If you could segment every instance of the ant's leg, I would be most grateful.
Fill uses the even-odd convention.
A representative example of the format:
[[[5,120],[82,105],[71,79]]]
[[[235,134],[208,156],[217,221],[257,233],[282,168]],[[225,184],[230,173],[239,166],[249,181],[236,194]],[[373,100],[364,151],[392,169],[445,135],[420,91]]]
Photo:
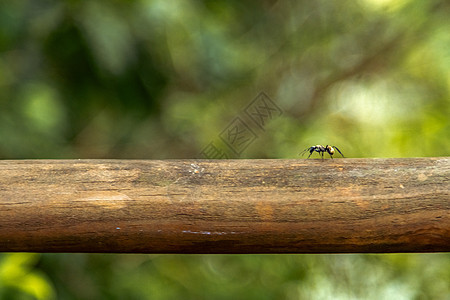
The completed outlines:
[[[312,154],[314,151],[315,150],[310,150],[310,154],[307,159],[309,159],[309,158]]]
[[[299,155],[303,155],[302,156],[307,152],[310,151],[310,148],[308,148],[304,150],[299,153]]]

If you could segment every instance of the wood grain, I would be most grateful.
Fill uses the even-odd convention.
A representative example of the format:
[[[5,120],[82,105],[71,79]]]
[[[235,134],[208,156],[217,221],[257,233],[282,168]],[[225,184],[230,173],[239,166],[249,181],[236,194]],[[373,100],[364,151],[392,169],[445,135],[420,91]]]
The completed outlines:
[[[433,252],[450,251],[450,158],[408,158],[404,159],[252,160],[41,160],[0,161],[0,251],[61,252],[172,253],[280,253]]]

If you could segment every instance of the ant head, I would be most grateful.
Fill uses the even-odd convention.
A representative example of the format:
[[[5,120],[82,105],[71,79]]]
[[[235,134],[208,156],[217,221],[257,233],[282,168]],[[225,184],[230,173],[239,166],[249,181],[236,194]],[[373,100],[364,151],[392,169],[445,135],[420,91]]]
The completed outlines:
[[[326,147],[327,151],[330,155],[334,154],[335,151],[334,151],[333,147],[332,147],[328,145]]]

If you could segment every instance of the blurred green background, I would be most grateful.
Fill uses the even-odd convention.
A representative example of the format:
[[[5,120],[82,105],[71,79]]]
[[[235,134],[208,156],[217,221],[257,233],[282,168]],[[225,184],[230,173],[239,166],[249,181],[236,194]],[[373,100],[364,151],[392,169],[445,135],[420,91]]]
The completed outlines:
[[[262,128],[249,124],[257,137],[239,156],[228,149],[227,156],[245,158],[297,158],[300,151],[314,144],[336,144],[347,157],[399,157],[448,156],[450,147],[450,2],[413,0],[307,1],[182,1],[142,0],[138,1],[10,0],[0,2],[0,159],[38,158],[195,158],[211,141],[224,148],[218,135],[263,91],[283,112]],[[450,254],[342,255],[123,255],[46,254],[17,253],[0,255],[0,299],[450,299]]]

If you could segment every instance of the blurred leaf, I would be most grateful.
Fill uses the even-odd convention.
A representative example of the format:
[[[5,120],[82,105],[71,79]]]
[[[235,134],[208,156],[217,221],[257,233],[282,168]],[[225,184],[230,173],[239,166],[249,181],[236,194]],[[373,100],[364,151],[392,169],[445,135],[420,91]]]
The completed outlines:
[[[2,287],[0,293],[7,294],[9,289],[15,289],[22,294],[26,294],[33,297],[35,299],[54,299],[54,292],[53,288],[42,272],[34,270],[34,266],[39,258],[39,254],[25,253],[16,253],[12,254],[3,254],[0,261],[0,284]],[[10,299],[22,299],[19,294],[14,295],[13,293]]]

